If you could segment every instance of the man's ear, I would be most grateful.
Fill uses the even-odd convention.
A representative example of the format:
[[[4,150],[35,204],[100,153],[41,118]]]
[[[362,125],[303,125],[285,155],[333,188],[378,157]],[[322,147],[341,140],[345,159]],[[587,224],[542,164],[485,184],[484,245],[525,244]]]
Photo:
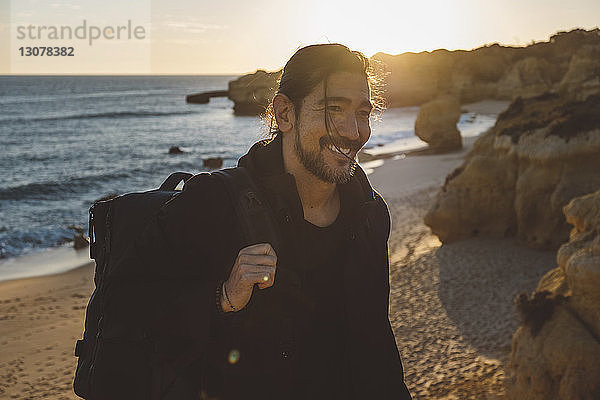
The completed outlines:
[[[284,133],[290,131],[294,128],[295,120],[295,111],[294,106],[290,99],[284,94],[278,93],[273,100],[273,109],[278,128]]]

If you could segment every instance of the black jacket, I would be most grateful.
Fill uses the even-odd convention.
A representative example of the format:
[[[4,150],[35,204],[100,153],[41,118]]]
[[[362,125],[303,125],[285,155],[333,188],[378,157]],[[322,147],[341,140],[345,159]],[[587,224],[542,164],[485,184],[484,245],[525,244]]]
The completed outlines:
[[[311,250],[299,248],[295,239],[299,223],[303,218],[303,210],[293,176],[284,172],[280,137],[276,137],[273,141],[256,143],[238,163],[247,168],[261,192],[272,208],[281,238],[277,246],[278,263],[274,286],[264,290],[255,290],[247,307],[242,311],[221,316],[216,314],[215,289],[220,281],[227,279],[239,250],[247,245],[240,236],[231,203],[223,185],[217,178],[208,174],[196,175],[186,183],[183,193],[165,205],[157,217],[135,242],[137,254],[149,263],[164,263],[170,274],[189,277],[177,295],[165,300],[157,313],[153,330],[165,361],[174,361],[178,375],[184,376],[188,384],[199,383],[199,375],[205,376],[204,388],[216,389],[221,399],[235,398],[292,399],[296,393],[292,384],[295,372],[294,324],[311,300],[305,298],[299,279],[287,265],[293,264],[295,255]],[[347,254],[344,263],[343,283],[346,314],[346,359],[340,367],[348,370],[348,388],[339,392],[357,399],[410,399],[410,395],[404,384],[402,366],[388,317],[389,293],[389,270],[387,244],[390,228],[389,214],[385,202],[371,187],[362,170],[358,167],[356,173],[348,184],[339,186],[341,202],[352,211],[346,221]],[[240,362],[233,364],[227,361],[230,350],[239,350]]]

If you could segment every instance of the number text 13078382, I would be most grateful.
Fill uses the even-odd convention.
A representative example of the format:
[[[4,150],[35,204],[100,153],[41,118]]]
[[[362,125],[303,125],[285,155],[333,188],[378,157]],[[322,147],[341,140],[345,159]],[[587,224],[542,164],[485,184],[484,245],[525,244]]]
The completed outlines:
[[[74,47],[68,47],[48,46],[50,47],[42,46],[36,46],[34,47],[21,47],[18,49],[21,56],[35,56],[33,57],[42,56],[74,56]]]

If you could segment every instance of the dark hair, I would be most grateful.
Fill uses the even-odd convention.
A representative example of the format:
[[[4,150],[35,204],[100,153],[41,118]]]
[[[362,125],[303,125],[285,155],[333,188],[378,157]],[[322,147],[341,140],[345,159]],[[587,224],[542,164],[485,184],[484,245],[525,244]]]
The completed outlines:
[[[364,74],[371,91],[371,99],[376,110],[380,112],[384,110],[384,103],[381,94],[383,81],[381,73],[365,55],[358,51],[353,51],[341,44],[333,43],[329,44],[320,44],[307,46],[300,49],[289,59],[283,70],[276,93],[284,94],[290,99],[298,113],[304,98],[319,84],[326,81],[331,74],[337,72],[348,72]],[[266,111],[265,119],[269,124],[271,137],[280,132],[275,119],[271,102]]]

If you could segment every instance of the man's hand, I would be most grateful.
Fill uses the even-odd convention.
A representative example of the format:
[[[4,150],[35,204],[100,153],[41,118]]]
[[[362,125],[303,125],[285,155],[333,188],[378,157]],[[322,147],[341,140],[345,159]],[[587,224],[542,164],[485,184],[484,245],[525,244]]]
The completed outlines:
[[[251,245],[240,250],[228,280],[225,282],[221,302],[222,309],[227,312],[232,311],[238,311],[245,307],[251,298],[254,284],[258,284],[259,289],[267,288],[273,285],[275,276],[277,257],[275,252],[270,244],[266,243]]]

